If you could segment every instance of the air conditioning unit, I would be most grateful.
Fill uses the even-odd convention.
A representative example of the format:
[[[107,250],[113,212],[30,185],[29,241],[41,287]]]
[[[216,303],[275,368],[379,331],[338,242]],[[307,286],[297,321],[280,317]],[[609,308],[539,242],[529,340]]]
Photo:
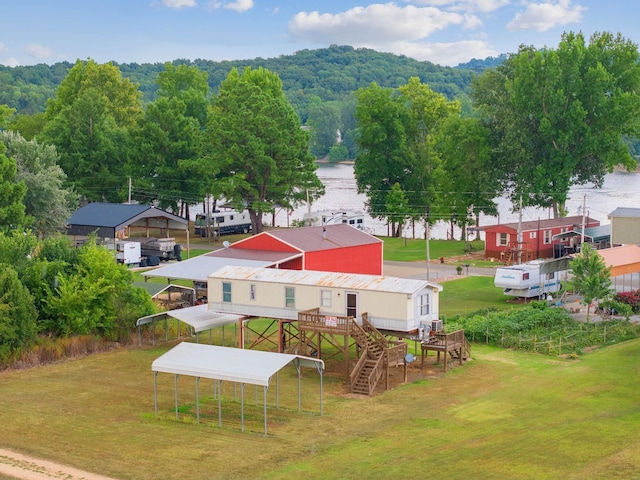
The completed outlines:
[[[431,323],[431,330],[437,332],[442,331],[443,327],[442,320],[433,320]]]

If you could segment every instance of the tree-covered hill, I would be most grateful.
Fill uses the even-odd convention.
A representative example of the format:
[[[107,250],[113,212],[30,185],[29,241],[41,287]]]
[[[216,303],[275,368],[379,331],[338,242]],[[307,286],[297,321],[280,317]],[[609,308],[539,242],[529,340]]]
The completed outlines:
[[[332,46],[328,48],[313,50],[302,50],[294,54],[265,59],[261,58],[219,62],[202,59],[191,60],[177,59],[172,64],[194,66],[208,73],[211,92],[216,92],[220,83],[233,67],[263,67],[278,74],[282,80],[285,93],[299,113],[306,109],[302,107],[312,96],[324,101],[343,100],[358,88],[367,86],[373,82],[385,87],[397,87],[407,83],[410,77],[417,77],[434,91],[443,94],[452,99],[468,93],[472,76],[488,66],[494,66],[498,59],[476,60],[469,64],[453,68],[436,65],[430,62],[419,61],[406,57],[362,48],[358,49],[348,46]],[[61,62],[50,66],[43,64],[19,67],[0,66],[0,103],[16,109],[18,114],[31,114],[44,111],[46,100],[54,95],[57,87],[73,65],[68,62]],[[146,101],[154,100],[157,88],[156,81],[158,73],[164,69],[164,63],[122,64],[114,63],[121,71],[124,77],[138,83]]]

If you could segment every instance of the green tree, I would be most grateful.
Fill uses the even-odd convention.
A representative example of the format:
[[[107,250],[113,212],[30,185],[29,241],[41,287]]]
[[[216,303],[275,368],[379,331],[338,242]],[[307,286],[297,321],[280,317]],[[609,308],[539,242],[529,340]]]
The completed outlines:
[[[4,233],[24,227],[29,221],[25,214],[25,206],[23,201],[27,188],[24,181],[17,181],[17,168],[16,161],[10,158],[5,155],[6,148],[3,142],[0,142],[0,233]]]
[[[503,183],[514,203],[522,196],[524,206],[552,207],[555,218],[564,214],[567,195],[571,186],[590,182],[600,187],[606,174],[619,164],[633,169],[637,165],[623,141],[623,136],[637,137],[640,124],[640,68],[637,45],[619,35],[615,36],[607,32],[594,34],[587,45],[582,34],[565,33],[557,49],[546,48],[539,50],[525,46],[494,70],[486,70],[473,84],[473,97],[492,133],[495,161],[503,173]]]
[[[606,266],[604,259],[599,255],[597,250],[589,246],[589,244],[583,243],[580,254],[575,256],[570,263],[570,272],[573,276],[571,283],[575,291],[582,295],[582,303],[587,306],[587,321],[589,321],[590,310],[592,303],[596,300],[604,300],[612,295],[611,284],[611,268]]]
[[[311,153],[318,158],[323,158],[327,156],[331,149],[336,143],[341,126],[340,112],[337,106],[331,103],[325,102],[323,103],[314,103],[309,107],[308,114],[307,124],[310,128],[311,144]]]
[[[500,184],[493,170],[489,140],[489,132],[478,119],[452,115],[447,119],[439,133],[436,147],[442,157],[445,174],[440,185],[440,196],[443,207],[443,214],[447,216],[451,226],[450,238],[454,238],[454,226],[460,227],[462,232],[462,240],[467,240],[465,227],[474,223],[478,225],[480,213],[496,216],[498,212],[494,199],[500,195]]]
[[[410,216],[408,210],[409,207],[406,195],[399,183],[395,183],[386,197],[385,207],[387,212],[387,219],[392,226],[393,236],[398,237],[401,235],[406,219]]]
[[[408,139],[408,132],[410,121],[409,113],[401,97],[390,88],[384,88],[374,83],[356,92],[358,103],[356,109],[356,117],[358,124],[358,155],[355,161],[354,170],[358,191],[367,195],[367,209],[372,216],[382,219],[387,219],[386,198],[393,185],[397,184],[406,192],[407,173],[413,163],[413,154],[410,149]]]
[[[78,202],[77,194],[71,189],[63,187],[66,176],[58,164],[59,157],[54,146],[50,145],[42,145],[35,141],[26,141],[19,133],[7,131],[0,133],[0,143],[4,143],[7,148],[7,156],[16,160],[17,170],[16,180],[26,185],[26,191],[23,201],[26,213],[32,221],[27,226],[41,235],[47,236],[61,231],[72,212],[77,208]]]
[[[203,143],[204,152],[208,160],[207,168],[211,176],[216,175],[215,194],[223,197],[238,209],[248,209],[254,235],[263,231],[263,212],[273,212],[277,204],[289,210],[307,199],[307,193],[314,197],[321,195],[324,189],[315,172],[317,167],[309,152],[308,135],[301,127],[299,119],[285,97],[279,77],[274,73],[262,68],[257,69],[245,68],[241,74],[234,68],[222,83],[218,94],[213,100]]]
[[[77,334],[92,334],[102,336],[112,340],[127,340],[136,319],[155,312],[151,299],[145,290],[134,286],[132,272],[122,265],[115,262],[113,254],[103,247],[97,246],[93,240],[83,245],[78,255],[77,269],[70,275],[58,275],[54,292],[46,300],[46,316],[51,319],[56,319],[56,323],[51,326],[54,334],[66,336]]]
[[[16,271],[9,264],[0,264],[0,361],[4,362],[13,354],[18,352],[35,340],[37,333],[37,311],[34,305],[32,296],[20,280]]]
[[[144,119],[135,136],[135,146],[137,171],[136,178],[136,192],[140,192],[145,199],[154,198],[162,208],[171,210],[190,219],[190,206],[203,200],[210,192],[213,175],[201,160],[200,143],[207,119],[209,87],[207,73],[194,66],[180,65],[175,66],[167,62],[158,76],[158,98],[147,106]]]
[[[59,86],[56,97],[49,102],[45,113],[47,121],[42,132],[38,137],[41,142],[54,144],[60,156],[60,164],[67,176],[68,182],[75,186],[79,194],[89,200],[120,202],[127,198],[127,187],[129,132],[138,122],[142,115],[141,95],[136,85],[123,78],[119,69],[111,64],[97,64],[93,59],[86,62],[78,61]]]

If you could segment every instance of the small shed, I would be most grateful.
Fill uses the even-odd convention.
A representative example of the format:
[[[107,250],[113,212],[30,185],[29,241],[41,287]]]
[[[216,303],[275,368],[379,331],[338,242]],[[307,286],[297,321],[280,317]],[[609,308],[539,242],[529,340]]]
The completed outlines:
[[[611,221],[611,241],[612,245],[632,244],[636,245],[640,244],[640,208],[619,207],[608,215]]]
[[[416,332],[422,325],[431,323],[439,318],[439,294],[443,286],[424,280],[357,274],[303,270],[302,271],[243,267],[224,267],[208,276],[208,305],[210,310],[249,316],[296,320],[299,312],[319,308],[319,314],[352,317],[357,319],[363,312],[367,312],[370,323],[377,329],[394,332]]]

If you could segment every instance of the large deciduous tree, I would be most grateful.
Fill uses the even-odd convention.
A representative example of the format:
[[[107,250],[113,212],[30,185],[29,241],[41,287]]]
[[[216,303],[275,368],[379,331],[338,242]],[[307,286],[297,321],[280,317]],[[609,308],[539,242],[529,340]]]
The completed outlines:
[[[623,141],[624,136],[637,137],[640,124],[640,68],[637,45],[619,35],[615,36],[607,32],[594,34],[587,45],[583,34],[565,33],[557,49],[546,48],[538,50],[524,46],[495,70],[488,70],[474,81],[473,97],[492,133],[496,163],[503,173],[502,180],[514,203],[521,198],[523,205],[552,208],[555,217],[564,215],[568,191],[572,185],[590,183],[601,186],[605,174],[620,164],[633,169],[636,165]]]
[[[26,193],[26,186],[24,181],[17,181],[17,166],[15,160],[6,156],[5,152],[6,148],[3,142],[0,142],[0,233],[4,233],[24,227],[29,221],[25,214],[25,207],[23,200]]]
[[[136,125],[142,115],[141,94],[136,85],[127,79],[123,79],[120,70],[112,64],[98,64],[93,60],[77,62],[59,86],[55,98],[47,104],[45,126],[38,138],[42,143],[53,143],[60,155],[60,165],[68,177],[68,182],[75,186],[79,194],[90,200],[123,201],[127,194],[127,151],[129,144],[129,129]]]
[[[208,74],[195,67],[183,65],[175,66],[167,62],[164,70],[158,74],[158,98],[147,106],[144,117],[139,128],[135,130],[132,150],[135,193],[145,199],[155,199],[161,208],[173,211],[189,218],[189,207],[203,199],[208,186],[207,173],[201,169],[199,141],[201,133],[206,125],[208,102]]]
[[[368,200],[368,209],[373,217],[386,218],[391,222],[394,236],[399,236],[401,224],[394,222],[398,212],[388,215],[386,199],[396,182],[405,194],[407,202],[405,216],[413,219],[426,218],[431,224],[442,217],[438,197],[444,173],[439,152],[435,147],[438,133],[449,116],[458,114],[460,109],[457,102],[450,102],[442,95],[434,92],[416,78],[411,78],[408,83],[396,91],[373,84],[356,92],[357,98],[356,117],[358,124],[358,144],[359,148],[354,170],[359,192],[367,194]]]
[[[7,148],[7,155],[16,161],[17,171],[16,178],[18,182],[23,181],[27,188],[23,201],[25,208],[25,213],[29,216],[31,221],[27,226],[42,236],[47,236],[61,231],[70,215],[77,207],[78,201],[77,194],[71,189],[62,187],[67,177],[58,164],[59,157],[53,145],[43,145],[33,140],[29,142],[16,132],[0,132],[0,143],[4,143]]]
[[[248,209],[254,234],[263,232],[263,213],[274,211],[277,205],[290,208],[307,199],[308,195],[315,197],[323,193],[324,188],[315,173],[316,167],[314,159],[309,152],[309,136],[301,127],[300,121],[284,95],[280,78],[274,73],[262,68],[252,69],[247,67],[241,73],[234,68],[222,83],[218,95],[213,99],[203,143],[204,150],[210,175],[216,175],[215,194],[219,194],[234,205],[236,209]]]

